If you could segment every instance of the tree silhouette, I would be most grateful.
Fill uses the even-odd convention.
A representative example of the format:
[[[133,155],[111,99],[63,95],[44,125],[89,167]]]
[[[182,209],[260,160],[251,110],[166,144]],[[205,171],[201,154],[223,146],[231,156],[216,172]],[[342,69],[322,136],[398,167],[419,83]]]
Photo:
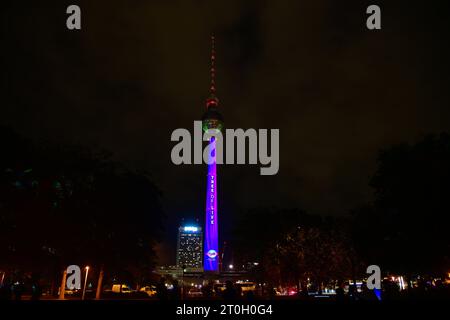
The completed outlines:
[[[286,210],[261,208],[249,211],[236,226],[236,251],[242,261],[261,261],[264,277],[268,281],[276,285],[280,284],[297,286],[306,285],[307,279],[319,285],[325,284],[331,280],[351,279],[354,272],[360,272],[360,268],[351,242],[342,223],[333,218],[323,219],[319,216],[310,215],[298,209]],[[238,254],[243,251],[247,254]]]
[[[356,214],[355,229],[361,229],[357,232],[359,241],[368,245],[366,253],[372,261],[376,261],[381,267],[390,271],[411,273],[437,273],[447,271],[450,266],[449,262],[450,244],[448,233],[450,210],[450,137],[447,133],[438,136],[430,135],[425,137],[416,144],[402,144],[390,147],[382,151],[379,156],[377,169],[370,182],[375,191],[375,199],[374,206],[364,208]]]
[[[297,285],[298,289],[305,286],[308,278],[319,287],[327,284],[331,281],[349,279],[353,276],[352,272],[354,269],[353,262],[356,259],[351,246],[342,236],[338,231],[322,229],[315,227],[298,227],[292,232],[291,232],[281,239],[269,252],[272,257],[270,261],[278,267],[282,282],[286,284],[293,284]]]

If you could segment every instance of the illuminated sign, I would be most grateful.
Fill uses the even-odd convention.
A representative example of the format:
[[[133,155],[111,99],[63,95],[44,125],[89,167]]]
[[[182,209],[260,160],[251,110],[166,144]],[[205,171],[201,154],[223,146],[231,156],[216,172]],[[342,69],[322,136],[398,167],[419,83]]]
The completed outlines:
[[[218,254],[215,250],[212,249],[207,252],[207,256],[212,259],[215,259],[216,258]]]
[[[197,232],[198,230],[198,228],[194,226],[185,226],[184,229],[185,232]]]

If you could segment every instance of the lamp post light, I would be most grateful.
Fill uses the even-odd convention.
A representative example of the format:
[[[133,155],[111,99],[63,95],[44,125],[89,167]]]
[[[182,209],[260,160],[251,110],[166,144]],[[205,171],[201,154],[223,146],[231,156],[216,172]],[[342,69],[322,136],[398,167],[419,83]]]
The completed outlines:
[[[184,286],[184,276],[186,269],[186,265],[182,265],[182,278],[181,295],[181,300],[184,300],[185,287]]]
[[[82,300],[86,299],[85,298],[85,296],[87,281],[89,269],[89,266],[87,266],[85,267],[86,271],[84,284],[82,296]]]

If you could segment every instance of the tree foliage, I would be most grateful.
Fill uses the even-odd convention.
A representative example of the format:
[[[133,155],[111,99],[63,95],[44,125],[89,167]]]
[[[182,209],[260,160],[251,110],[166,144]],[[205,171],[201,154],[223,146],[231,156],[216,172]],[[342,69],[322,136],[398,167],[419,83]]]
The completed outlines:
[[[238,248],[246,253],[253,252],[253,256],[241,255],[241,259],[253,259],[261,262],[265,278],[275,284],[289,284],[295,286],[306,282],[308,278],[317,284],[325,283],[331,280],[340,280],[352,278],[354,272],[360,272],[358,259],[355,254],[351,240],[346,234],[346,229],[342,223],[334,218],[323,219],[319,216],[310,215],[301,210],[282,210],[273,208],[252,210],[244,216],[236,228],[236,237],[240,240]]]
[[[366,245],[365,252],[373,261],[377,260],[381,266],[396,272],[423,273],[447,271],[450,266],[450,241],[448,235],[448,231],[450,212],[450,136],[446,133],[439,136],[431,135],[425,137],[416,144],[402,144],[393,146],[382,151],[379,156],[377,169],[370,182],[375,191],[375,200],[374,205],[363,208],[356,212],[355,228],[358,240]]]
[[[3,156],[0,160],[0,249],[0,267],[20,267],[25,270],[57,270],[68,264],[78,264],[103,265],[109,270],[114,272],[132,267],[143,272],[149,272],[154,262],[154,244],[161,236],[163,213],[160,193],[147,174],[133,171],[118,163],[112,161],[106,153],[95,153],[88,149],[76,146],[37,145],[22,138],[6,128],[0,128],[0,140]]]

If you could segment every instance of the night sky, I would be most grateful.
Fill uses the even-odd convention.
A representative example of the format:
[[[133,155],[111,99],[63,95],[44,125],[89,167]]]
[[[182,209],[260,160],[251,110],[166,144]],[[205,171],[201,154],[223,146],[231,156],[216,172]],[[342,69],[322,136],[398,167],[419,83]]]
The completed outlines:
[[[176,166],[171,163],[171,132],[178,127],[192,129],[193,121],[201,118],[208,94],[210,35],[215,33],[217,54],[217,90],[227,128],[280,128],[280,170],[277,176],[259,176],[259,165],[219,167],[220,190],[219,213],[223,229],[228,230],[233,221],[248,208],[264,206],[299,207],[316,214],[345,215],[350,209],[371,199],[372,192],[367,183],[375,168],[378,150],[393,143],[418,141],[423,134],[448,131],[450,127],[448,1],[328,1],[324,0],[304,1],[66,1],[20,1],[4,5],[2,16],[3,46],[1,124],[10,126],[26,137],[41,141],[80,144],[113,152],[115,159],[125,162],[129,167],[148,171],[163,193],[167,213],[168,243],[172,243],[180,218],[203,217],[206,166]],[[82,11],[82,31],[69,31],[66,27],[66,7],[71,4],[79,4]],[[379,4],[382,11],[382,31],[369,31],[366,27],[366,9],[369,4]]]

